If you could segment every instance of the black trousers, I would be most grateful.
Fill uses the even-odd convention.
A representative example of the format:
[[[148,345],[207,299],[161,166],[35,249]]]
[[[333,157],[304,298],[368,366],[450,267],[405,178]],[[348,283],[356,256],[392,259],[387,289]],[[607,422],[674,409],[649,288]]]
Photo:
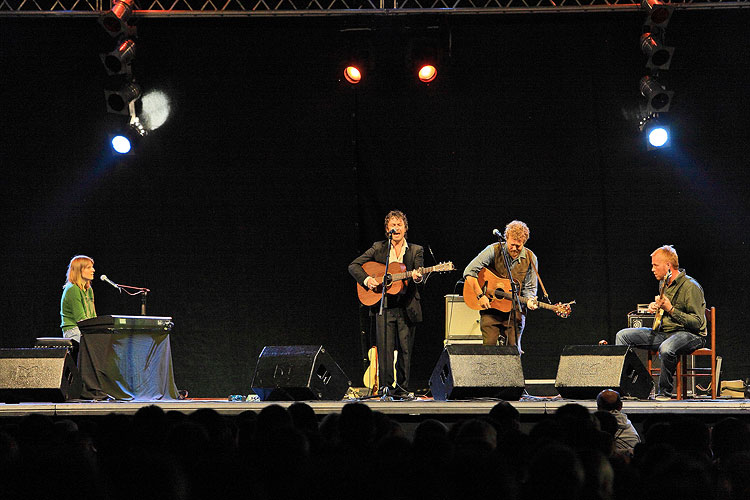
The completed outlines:
[[[404,307],[385,308],[382,316],[376,313],[376,342],[378,350],[378,374],[380,387],[392,387],[394,380],[394,351],[398,351],[395,368],[397,385],[404,390],[408,390],[410,376],[411,358],[415,334],[415,326],[410,324]]]

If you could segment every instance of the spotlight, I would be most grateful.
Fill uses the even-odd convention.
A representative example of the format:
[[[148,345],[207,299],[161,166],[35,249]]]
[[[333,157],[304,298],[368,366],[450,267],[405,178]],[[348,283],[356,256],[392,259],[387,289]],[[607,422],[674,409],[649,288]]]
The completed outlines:
[[[674,50],[674,48],[665,46],[656,39],[655,34],[647,32],[641,35],[640,40],[641,51],[648,57],[647,67],[657,69],[661,69],[665,70],[669,68]]]
[[[125,155],[132,154],[133,149],[133,145],[130,138],[127,134],[117,134],[112,136],[111,135],[110,143],[113,151],[120,155]]]
[[[146,130],[151,131],[155,130],[165,123],[169,116],[171,111],[171,105],[168,96],[163,92],[156,90],[152,90],[144,93],[140,100],[142,109],[139,114],[142,122]]]
[[[133,82],[128,82],[117,91],[105,90],[105,96],[108,112],[128,115],[131,114],[129,108],[131,103],[134,103],[141,95],[141,90],[139,86]]]
[[[123,33],[125,33],[128,27],[127,22],[131,18],[134,7],[135,0],[118,0],[110,11],[99,17],[98,21],[103,27],[112,37],[116,37]]]
[[[101,58],[107,70],[110,75],[118,74],[122,74],[130,71],[130,65],[135,55],[135,42],[128,38],[121,43],[111,52],[107,54],[102,54]]]
[[[649,115],[656,113],[669,111],[670,106],[674,91],[666,91],[665,87],[652,77],[647,75],[640,80],[640,93],[647,99],[646,110],[646,114]]]
[[[362,74],[359,68],[353,65],[350,65],[345,68],[344,72],[344,76],[346,80],[350,83],[354,85],[358,84],[362,79]]]
[[[645,24],[651,26],[656,26],[662,28],[666,27],[669,22],[674,9],[674,7],[670,5],[666,5],[659,0],[641,0],[641,8],[647,12],[647,18]]]
[[[122,127],[115,133],[109,135],[110,146],[114,154],[119,155],[126,155],[130,156],[134,155],[142,139],[148,132],[142,124],[137,116],[132,116],[127,127]]]
[[[428,84],[436,80],[439,64],[439,59],[438,40],[434,37],[423,36],[410,40],[407,52],[407,63],[417,80],[420,82]]]
[[[661,119],[655,114],[642,119],[639,125],[639,128],[646,139],[648,150],[663,149],[671,146],[671,128],[668,123]]]
[[[437,69],[432,65],[427,64],[421,67],[418,72],[418,76],[419,80],[425,83],[431,82],[436,78],[437,74]]]
[[[371,56],[373,52],[373,38],[375,35],[373,29],[368,27],[349,27],[342,29],[339,33],[339,52],[338,56],[340,63],[337,69],[338,75],[338,80],[342,81],[340,77],[342,73],[346,82],[353,86],[365,84],[372,73],[373,63]]]

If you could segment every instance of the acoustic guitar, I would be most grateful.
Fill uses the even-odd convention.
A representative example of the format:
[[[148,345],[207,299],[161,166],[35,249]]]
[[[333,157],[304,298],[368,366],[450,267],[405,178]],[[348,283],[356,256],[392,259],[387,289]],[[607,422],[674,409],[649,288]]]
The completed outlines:
[[[509,312],[512,308],[512,302],[511,283],[509,279],[499,277],[487,268],[483,268],[478,274],[477,279],[483,292],[488,298],[490,302],[490,307],[502,312]],[[565,303],[559,303],[552,305],[541,301],[537,301],[538,306],[543,309],[551,310],[562,318],[567,318],[571,312],[571,306],[576,301],[572,301]],[[465,304],[470,308],[476,310],[482,310],[480,302],[468,281],[464,281],[463,296]],[[528,298],[519,296],[519,299],[525,306],[530,299]],[[516,280],[516,286],[519,286]]]
[[[414,270],[407,272],[404,263],[393,262],[388,265],[388,273],[385,272],[385,265],[374,261],[369,261],[362,265],[363,270],[371,277],[377,280],[378,285],[372,290],[366,287],[361,283],[357,283],[357,294],[360,301],[363,305],[371,306],[377,303],[381,300],[384,281],[386,288],[386,293],[392,295],[399,294],[405,285],[407,280],[412,277]],[[418,268],[422,275],[424,275],[434,272],[442,272],[451,271],[455,269],[454,265],[450,262],[444,262],[434,266]]]
[[[655,314],[654,321],[652,327],[652,332],[658,332],[660,328],[663,318],[664,310],[660,308]],[[659,299],[663,299],[667,288],[670,282],[671,278],[671,269],[669,269],[666,275],[660,288],[660,292]]]
[[[378,356],[377,346],[372,346],[368,351],[369,366],[365,371],[363,375],[363,382],[365,387],[371,390],[372,393],[377,393],[379,389]],[[395,365],[398,358],[398,351],[394,351],[394,365],[393,369],[394,373],[394,380],[396,380],[396,370]]]

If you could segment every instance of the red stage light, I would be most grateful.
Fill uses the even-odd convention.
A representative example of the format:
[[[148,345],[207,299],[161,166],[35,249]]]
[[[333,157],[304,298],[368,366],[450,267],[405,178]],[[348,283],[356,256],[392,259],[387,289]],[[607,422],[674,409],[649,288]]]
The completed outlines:
[[[346,80],[352,84],[357,84],[361,81],[362,77],[360,70],[354,66],[347,66],[344,71],[344,75]]]
[[[436,67],[429,64],[428,65],[424,65],[419,69],[418,76],[420,81],[427,83],[432,82],[436,78],[437,72]]]

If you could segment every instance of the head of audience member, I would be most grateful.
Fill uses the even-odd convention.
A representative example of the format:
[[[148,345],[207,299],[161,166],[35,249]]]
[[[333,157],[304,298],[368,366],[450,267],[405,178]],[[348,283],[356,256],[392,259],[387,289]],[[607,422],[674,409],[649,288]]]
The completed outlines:
[[[520,428],[520,413],[512,404],[507,401],[500,401],[489,411],[489,417],[494,423],[498,424],[503,433],[512,430],[518,431]]]
[[[375,418],[370,407],[362,403],[348,403],[343,406],[338,422],[340,439],[343,445],[357,447],[368,446],[374,443],[375,437]]]
[[[721,461],[732,454],[740,452],[750,452],[750,427],[747,422],[734,417],[729,417],[721,420],[714,425],[711,434],[711,446],[714,457],[717,461]]]
[[[599,426],[602,431],[614,437],[616,435],[618,428],[618,422],[615,416],[609,411],[603,411],[601,410],[594,413],[594,417],[599,421]]]
[[[548,498],[554,498],[558,500],[576,500],[580,498],[586,476],[581,462],[575,452],[568,446],[558,443],[553,443],[539,449],[534,455],[531,460],[528,477],[523,488],[523,499],[532,500]]]
[[[618,392],[610,389],[606,389],[597,394],[597,409],[601,411],[622,411],[622,401]]]

